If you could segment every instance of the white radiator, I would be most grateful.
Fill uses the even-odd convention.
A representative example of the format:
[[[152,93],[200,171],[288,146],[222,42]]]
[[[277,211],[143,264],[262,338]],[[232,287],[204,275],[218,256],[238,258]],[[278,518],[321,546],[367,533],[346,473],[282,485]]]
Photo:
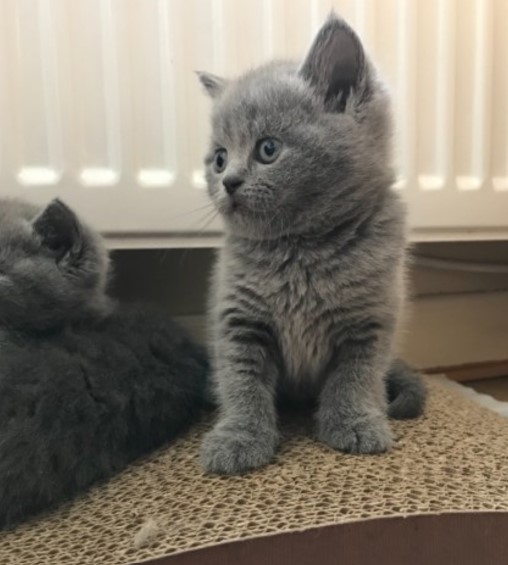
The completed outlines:
[[[203,69],[231,75],[277,55],[302,58],[314,34],[332,6],[357,29],[393,89],[397,125],[397,152],[400,175],[399,186],[409,202],[414,237],[419,239],[508,237],[508,4],[507,0],[184,0],[0,0],[0,193],[18,195],[42,202],[58,194],[118,243],[163,244],[211,241],[220,228],[219,220],[206,224],[208,202],[202,181],[201,162],[206,146],[209,105],[192,70]]]

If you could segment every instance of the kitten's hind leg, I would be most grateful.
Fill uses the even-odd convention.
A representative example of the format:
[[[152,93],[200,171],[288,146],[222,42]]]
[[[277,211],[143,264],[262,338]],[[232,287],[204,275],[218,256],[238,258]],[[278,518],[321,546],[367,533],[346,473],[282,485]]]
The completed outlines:
[[[277,374],[277,368],[271,357],[267,341],[268,336],[260,333],[260,324],[250,326],[246,321],[232,333],[227,334],[218,349],[215,373],[220,411],[219,421],[214,428],[205,438],[202,449],[201,460],[206,471],[219,474],[239,474],[268,464],[274,456],[279,441],[275,401],[275,389]]]
[[[385,385],[386,361],[376,341],[344,343],[340,356],[328,376],[320,395],[320,402],[317,414],[317,424],[318,438],[333,448],[350,453],[363,454],[384,452],[392,446],[393,440],[387,417],[387,409]]]

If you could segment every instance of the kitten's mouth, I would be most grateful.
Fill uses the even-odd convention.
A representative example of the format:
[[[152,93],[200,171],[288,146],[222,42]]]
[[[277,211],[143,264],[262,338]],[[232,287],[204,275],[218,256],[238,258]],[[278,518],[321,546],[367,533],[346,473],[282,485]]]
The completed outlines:
[[[224,213],[227,215],[232,215],[236,213],[238,213],[242,210],[242,206],[240,204],[237,200],[229,199],[224,207]]]
[[[219,208],[222,215],[232,218],[235,217],[238,219],[262,219],[265,211],[260,209],[257,210],[251,207],[250,203],[245,201],[240,198],[231,198],[231,197],[226,200],[222,201]]]

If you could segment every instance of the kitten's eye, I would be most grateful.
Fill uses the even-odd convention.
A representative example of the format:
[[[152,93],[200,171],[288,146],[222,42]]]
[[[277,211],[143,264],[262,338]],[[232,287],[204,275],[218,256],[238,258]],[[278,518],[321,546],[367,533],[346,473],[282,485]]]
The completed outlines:
[[[259,141],[256,147],[255,157],[258,161],[264,164],[268,164],[272,163],[276,160],[280,153],[282,147],[282,143],[278,140],[274,138],[266,138]]]
[[[227,163],[227,150],[225,149],[220,149],[216,151],[214,158],[214,168],[215,172],[220,173],[224,171],[226,167]]]

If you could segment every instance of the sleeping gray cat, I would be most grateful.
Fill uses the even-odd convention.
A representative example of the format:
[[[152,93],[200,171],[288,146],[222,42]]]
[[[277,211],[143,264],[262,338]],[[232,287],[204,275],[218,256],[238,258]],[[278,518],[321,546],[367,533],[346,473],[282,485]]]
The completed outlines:
[[[43,209],[21,201],[0,199],[0,529],[20,521],[41,510],[55,505],[121,470],[131,461],[170,440],[198,417],[205,394],[208,364],[204,351],[193,343],[180,327],[166,317],[143,307],[116,306],[106,293],[108,258],[101,238],[81,222],[69,208],[57,200]]]
[[[393,441],[388,418],[418,417],[424,406],[425,390],[419,375],[394,357],[394,341],[403,299],[406,246],[405,209],[391,189],[394,177],[391,162],[391,120],[388,94],[352,28],[332,14],[319,32],[302,66],[279,62],[267,64],[231,81],[199,72],[201,82],[213,99],[212,148],[205,160],[209,195],[225,221],[226,239],[214,272],[210,316],[214,379],[221,408],[220,420],[205,439],[202,454],[203,466],[212,473],[240,473],[269,463],[278,445],[276,401],[280,396],[316,400],[317,437],[333,448],[353,453],[378,453],[389,449]]]

